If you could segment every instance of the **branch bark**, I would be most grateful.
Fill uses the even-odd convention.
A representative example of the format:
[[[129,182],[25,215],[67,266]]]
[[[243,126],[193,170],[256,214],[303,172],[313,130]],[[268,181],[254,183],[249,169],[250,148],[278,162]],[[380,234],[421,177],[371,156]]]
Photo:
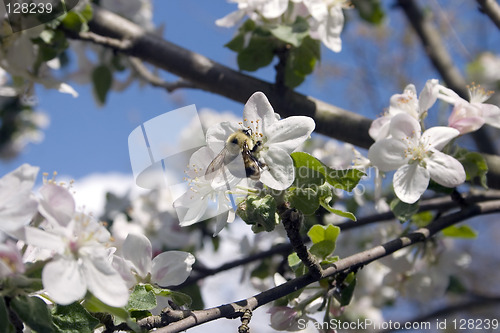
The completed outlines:
[[[355,270],[378,259],[389,255],[403,248],[419,242],[424,242],[443,229],[459,222],[475,216],[500,212],[500,200],[495,200],[476,204],[468,207],[458,212],[447,215],[437,219],[424,228],[421,228],[404,236],[373,248],[342,259],[338,261],[333,265],[323,270],[322,278],[328,277],[347,270]],[[268,290],[249,298],[232,303],[209,309],[189,312],[189,315],[178,321],[173,322],[162,328],[158,328],[155,332],[160,333],[171,333],[183,331],[195,326],[214,320],[221,318],[234,318],[239,317],[248,309],[252,311],[261,306],[291,293],[317,281],[311,274],[307,274]]]
[[[480,11],[481,11],[487,15],[500,30],[500,6],[496,1],[492,0],[477,0],[479,7]]]

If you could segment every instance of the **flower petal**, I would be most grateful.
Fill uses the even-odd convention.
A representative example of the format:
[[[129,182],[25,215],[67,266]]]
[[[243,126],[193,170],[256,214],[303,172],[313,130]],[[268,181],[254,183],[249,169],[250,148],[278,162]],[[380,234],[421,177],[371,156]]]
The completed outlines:
[[[431,108],[434,104],[436,102],[439,91],[440,86],[439,85],[439,81],[436,79],[432,79],[427,81],[424,87],[420,93],[418,101],[419,107],[419,115]]]
[[[261,122],[261,127],[266,128],[274,123],[278,121],[275,116],[274,110],[271,105],[264,93],[260,92],[255,92],[248,100],[245,105],[243,113],[243,117],[245,124],[257,124],[257,121]]]
[[[369,148],[368,157],[372,164],[380,170],[385,172],[397,169],[407,162],[408,158],[406,157],[404,152],[407,147],[406,143],[401,140],[399,140],[392,138],[388,138],[377,141]]]
[[[418,120],[406,113],[400,113],[393,117],[391,121],[390,128],[390,133],[393,138],[403,140],[410,140],[415,141],[419,139],[421,134],[421,127]]]
[[[230,13],[224,17],[215,21],[216,25],[223,27],[231,27],[235,25],[237,23],[245,16],[245,12],[243,11],[240,10]]]
[[[39,204],[39,211],[48,221],[54,225],[67,226],[71,220],[75,212],[75,202],[73,197],[66,188],[54,184],[48,183],[43,186],[40,190],[42,197]]]
[[[427,189],[430,177],[429,171],[422,167],[417,163],[405,165],[398,169],[394,175],[393,180],[394,190],[397,197],[403,202],[411,204],[417,201],[425,191]]]
[[[119,273],[115,270],[105,254],[94,247],[80,248],[80,257],[82,261],[82,269],[88,286],[88,290],[96,297],[104,303],[114,307],[121,307],[127,304],[129,295],[127,286]]]
[[[148,238],[144,235],[140,234],[132,234],[132,233],[128,235],[123,244],[123,257],[131,262],[139,275],[143,278],[145,278],[151,270],[152,247],[151,243]]]
[[[85,296],[87,289],[87,285],[76,260],[62,257],[59,257],[46,264],[42,272],[42,279],[43,285],[52,300],[57,303],[63,305],[67,305],[79,300]]]
[[[292,116],[276,122],[266,128],[264,135],[269,138],[265,145],[268,146],[273,146],[281,149],[290,154],[307,139],[315,128],[315,123],[312,118],[304,116]]]
[[[152,270],[152,281],[163,287],[169,286],[178,285],[184,282],[190,274],[195,260],[194,256],[190,253],[179,251],[168,251],[160,254],[153,259]]]
[[[206,135],[206,139],[208,147],[217,155],[224,147],[229,136],[233,133],[237,131],[242,128],[236,123],[230,122],[222,122],[212,126],[207,129]]]
[[[445,145],[460,134],[458,130],[454,128],[442,126],[437,126],[430,128],[423,133],[421,139],[422,140],[427,143],[426,149],[430,150],[431,149],[435,149],[440,151]]]
[[[369,132],[370,137],[376,141],[385,138],[389,135],[390,122],[391,122],[392,117],[388,116],[383,116],[378,118],[373,121],[370,127]]]
[[[434,151],[428,160],[426,160],[427,164],[427,169],[429,170],[430,176],[435,182],[443,186],[448,187],[455,187],[461,184],[465,181],[466,177],[465,171],[462,165],[459,161],[452,157],[438,151]]]
[[[289,187],[294,182],[295,172],[291,156],[285,150],[271,146],[267,151],[262,153],[261,156],[264,161],[268,166],[268,170],[264,170],[261,175],[260,181],[269,187],[278,190],[283,190]]]
[[[483,116],[486,123],[494,127],[499,128],[500,128],[500,109],[498,106],[490,104],[482,104],[481,108],[483,112]]]

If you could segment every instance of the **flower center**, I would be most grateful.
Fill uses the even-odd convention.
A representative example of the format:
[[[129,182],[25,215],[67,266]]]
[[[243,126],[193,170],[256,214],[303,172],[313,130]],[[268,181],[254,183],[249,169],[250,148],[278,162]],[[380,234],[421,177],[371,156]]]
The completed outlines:
[[[431,153],[429,149],[430,144],[427,137],[421,137],[420,140],[415,140],[414,135],[411,137],[407,137],[402,141],[406,141],[407,147],[404,151],[404,157],[410,159],[409,163],[416,163],[425,164],[424,161]]]
[[[487,100],[493,93],[493,91],[487,91],[478,84],[477,85],[473,82],[471,86],[468,85],[467,87],[469,91],[470,99],[470,103],[481,103]]]

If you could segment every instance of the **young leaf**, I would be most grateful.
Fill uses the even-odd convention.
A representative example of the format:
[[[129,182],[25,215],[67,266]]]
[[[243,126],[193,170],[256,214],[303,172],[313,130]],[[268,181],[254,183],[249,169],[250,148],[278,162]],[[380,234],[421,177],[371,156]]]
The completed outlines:
[[[418,200],[416,203],[412,204],[407,204],[396,198],[391,202],[390,207],[396,218],[402,223],[408,221],[412,216],[418,212],[419,207]]]
[[[310,188],[300,189],[302,188],[290,188],[287,193],[288,201],[290,202],[291,206],[302,212],[303,214],[308,215],[315,213],[319,206],[319,198],[317,192]]]
[[[9,315],[8,310],[4,297],[0,297],[0,332],[11,333],[15,333],[16,331],[15,327],[12,324],[9,319]]]
[[[112,73],[108,67],[104,65],[100,65],[94,69],[92,75],[92,79],[94,90],[94,92],[98,102],[101,104],[105,104],[106,100],[107,94],[112,85],[113,79]]]
[[[453,225],[451,226],[446,228],[442,230],[443,235],[449,237],[460,238],[473,239],[477,237],[477,232],[469,226],[465,225],[457,226]]]
[[[157,305],[155,293],[151,290],[147,290],[146,285],[136,285],[129,298],[128,305],[127,303],[126,309],[129,311],[135,311],[150,310],[156,307]]]
[[[290,25],[286,24],[280,24],[275,26],[270,29],[270,32],[277,38],[284,42],[292,45],[295,47],[299,47],[302,43],[303,39],[309,34],[309,25],[304,17],[298,16],[293,24]]]

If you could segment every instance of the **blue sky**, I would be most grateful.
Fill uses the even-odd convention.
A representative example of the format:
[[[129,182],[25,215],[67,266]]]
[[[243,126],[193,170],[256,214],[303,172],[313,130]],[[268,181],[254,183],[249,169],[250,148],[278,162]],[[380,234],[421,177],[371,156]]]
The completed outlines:
[[[69,82],[81,95],[75,99],[68,95],[38,87],[39,108],[50,116],[50,126],[44,130],[45,140],[40,144],[30,144],[20,156],[12,161],[0,163],[0,173],[5,174],[24,162],[39,166],[42,172],[56,172],[77,179],[92,173],[115,171],[125,173],[131,172],[127,143],[127,138],[131,131],[145,121],[168,111],[194,103],[198,110],[205,107],[221,111],[229,110],[241,114],[243,105],[213,94],[195,90],[182,90],[170,95],[161,89],[134,84],[123,92],[110,92],[106,106],[99,107],[92,97],[92,88],[88,85],[79,85]],[[172,42],[236,69],[236,58],[233,52],[223,47],[233,36],[235,29],[217,27],[213,21],[236,9],[235,5],[222,0],[211,1],[187,0],[183,1],[154,1],[154,20],[156,25],[165,24],[164,36]],[[351,90],[361,104],[357,109],[355,103],[347,101],[343,79],[356,73],[357,64],[353,59],[360,51],[367,52],[365,57],[367,62],[383,59],[385,53],[392,50],[369,46],[363,49],[355,40],[348,40],[348,34],[361,29],[353,12],[354,19],[347,23],[343,37],[343,51],[337,54],[323,48],[320,71],[330,70],[335,65],[342,65],[346,69],[339,74],[339,80],[335,76],[321,79],[308,78],[298,90],[347,109],[354,110],[372,118],[381,113],[388,102],[390,95],[398,93],[404,84],[399,83],[384,89],[375,83],[390,82],[392,73],[369,77],[374,82],[373,91]],[[403,69],[413,75],[411,79],[419,92],[426,80],[437,76],[417,46],[411,63],[413,67]],[[452,39],[449,46],[459,63],[468,57],[460,53],[461,47]],[[401,15],[397,11],[390,13],[389,25],[396,27],[403,21]],[[482,43],[486,47],[493,45],[498,37],[487,34],[480,40],[473,43]],[[272,80],[274,68],[269,67],[256,73],[259,78]],[[172,78],[167,73],[164,78]]]

